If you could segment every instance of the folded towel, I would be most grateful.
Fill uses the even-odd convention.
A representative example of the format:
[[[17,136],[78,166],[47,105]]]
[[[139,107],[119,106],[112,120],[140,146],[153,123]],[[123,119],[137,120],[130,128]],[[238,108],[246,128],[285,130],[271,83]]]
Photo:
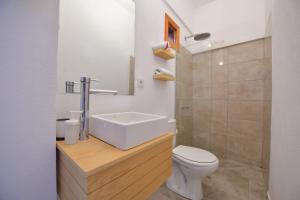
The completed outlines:
[[[155,74],[161,74],[174,77],[174,74],[170,71],[164,68],[159,68],[155,70]]]
[[[168,78],[169,80],[173,80],[176,78],[172,75],[162,73],[156,72],[155,72],[153,77],[155,78],[160,77]]]
[[[176,50],[175,50],[172,48],[168,48],[166,49],[174,55],[176,55]]]
[[[163,73],[155,72],[154,71],[154,75],[161,75],[171,77],[175,77],[172,75]]]
[[[152,48],[153,50],[162,49],[166,49],[170,47],[170,45],[168,41],[164,41],[164,42],[159,43],[153,46]]]

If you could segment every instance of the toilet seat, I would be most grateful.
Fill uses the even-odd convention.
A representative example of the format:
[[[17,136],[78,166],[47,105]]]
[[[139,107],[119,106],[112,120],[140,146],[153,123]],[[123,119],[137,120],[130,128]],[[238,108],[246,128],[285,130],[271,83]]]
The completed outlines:
[[[173,150],[173,156],[177,159],[185,163],[198,167],[206,167],[215,165],[218,161],[217,157],[213,154],[205,150],[198,148],[180,145],[174,149]]]
[[[199,200],[203,198],[202,181],[203,178],[210,175],[217,170],[219,163],[218,158],[213,154],[209,152],[199,148],[191,147],[181,145],[173,149],[173,171],[172,176],[168,179],[167,183],[167,187],[171,190],[180,195],[188,199]]]

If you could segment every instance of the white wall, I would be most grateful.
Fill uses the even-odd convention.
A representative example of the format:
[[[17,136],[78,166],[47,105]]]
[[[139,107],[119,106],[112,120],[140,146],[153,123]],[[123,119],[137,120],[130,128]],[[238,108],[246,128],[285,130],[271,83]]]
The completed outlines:
[[[197,7],[195,11],[194,22],[194,27],[193,29],[196,33],[209,32],[211,33],[211,40],[213,43],[213,48],[217,48],[239,43],[265,37],[266,26],[265,17],[265,0],[210,0]],[[196,45],[189,46],[188,49],[193,53],[200,52],[198,51],[208,50],[206,43],[201,42]]]
[[[135,15],[134,2],[131,0],[74,0],[60,0],[59,33],[58,58],[58,89],[62,94],[65,90],[65,81],[79,81],[79,77],[86,76],[95,78],[100,80],[99,84],[94,84],[94,88],[105,89],[117,90],[121,94],[129,94],[129,76],[130,56],[134,56],[134,43]]]
[[[145,85],[143,89],[137,88],[134,103],[135,107],[133,108],[140,111],[167,115],[170,117],[174,117],[175,103],[175,82],[168,82],[154,81],[152,77],[155,68],[160,67],[165,67],[171,71],[175,71],[175,60],[165,61],[153,55],[151,47],[154,44],[164,39],[164,18],[165,12],[171,15],[181,28],[181,41],[183,41],[183,36],[188,33],[171,12],[161,0],[138,0],[136,3],[136,53],[135,51],[136,59],[136,77],[145,79]]]
[[[33,0],[22,1],[14,0],[0,0],[0,89],[1,93],[0,104],[1,115],[0,116],[0,158],[1,162],[0,167],[0,200],[56,200],[55,150],[55,104],[56,82],[56,69],[58,10],[58,5],[56,0],[43,0],[45,1]]]
[[[280,0],[274,0],[273,15],[273,29],[272,33],[273,49],[273,76],[272,117],[271,140],[270,185],[270,195],[272,200],[300,200],[300,177],[299,173],[300,165],[300,93],[299,87],[300,83],[300,24],[296,22],[300,17],[300,0],[294,0],[284,1]]]
[[[175,70],[175,60],[167,61],[167,62],[153,55],[151,48],[153,44],[163,41],[164,37],[164,15],[166,11],[171,15],[181,28],[181,41],[187,32],[183,26],[168,8],[162,0],[135,0],[136,18],[135,22],[136,26],[135,35],[135,54],[136,58],[135,63],[136,70],[135,74],[136,78],[140,78],[144,79],[144,88],[135,88],[135,96],[103,96],[91,95],[91,105],[90,107],[91,113],[103,113],[125,111],[131,111],[129,110],[166,115],[170,117],[174,117],[175,103],[175,82],[162,82],[153,80],[152,76],[156,67],[165,67],[173,71]],[[57,116],[60,117],[67,116],[69,110],[75,109],[79,109],[79,99],[78,95],[61,95],[57,95]]]

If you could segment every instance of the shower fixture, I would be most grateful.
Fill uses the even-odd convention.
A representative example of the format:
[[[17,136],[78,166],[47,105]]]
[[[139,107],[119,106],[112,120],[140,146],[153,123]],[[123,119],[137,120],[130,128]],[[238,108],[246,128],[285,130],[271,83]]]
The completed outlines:
[[[208,39],[211,35],[211,34],[207,32],[205,33],[199,33],[188,36],[187,35],[184,39],[186,40],[193,37],[193,38],[195,41],[199,41]]]

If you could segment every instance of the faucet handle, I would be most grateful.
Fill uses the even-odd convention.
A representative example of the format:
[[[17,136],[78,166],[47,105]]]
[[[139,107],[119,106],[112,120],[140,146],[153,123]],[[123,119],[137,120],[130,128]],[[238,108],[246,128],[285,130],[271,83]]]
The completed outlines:
[[[89,77],[81,77],[80,80],[81,83],[86,83],[95,82],[99,82],[98,79],[93,79]]]
[[[68,93],[74,93],[74,86],[75,82],[71,81],[66,81],[65,84],[65,92]]]

